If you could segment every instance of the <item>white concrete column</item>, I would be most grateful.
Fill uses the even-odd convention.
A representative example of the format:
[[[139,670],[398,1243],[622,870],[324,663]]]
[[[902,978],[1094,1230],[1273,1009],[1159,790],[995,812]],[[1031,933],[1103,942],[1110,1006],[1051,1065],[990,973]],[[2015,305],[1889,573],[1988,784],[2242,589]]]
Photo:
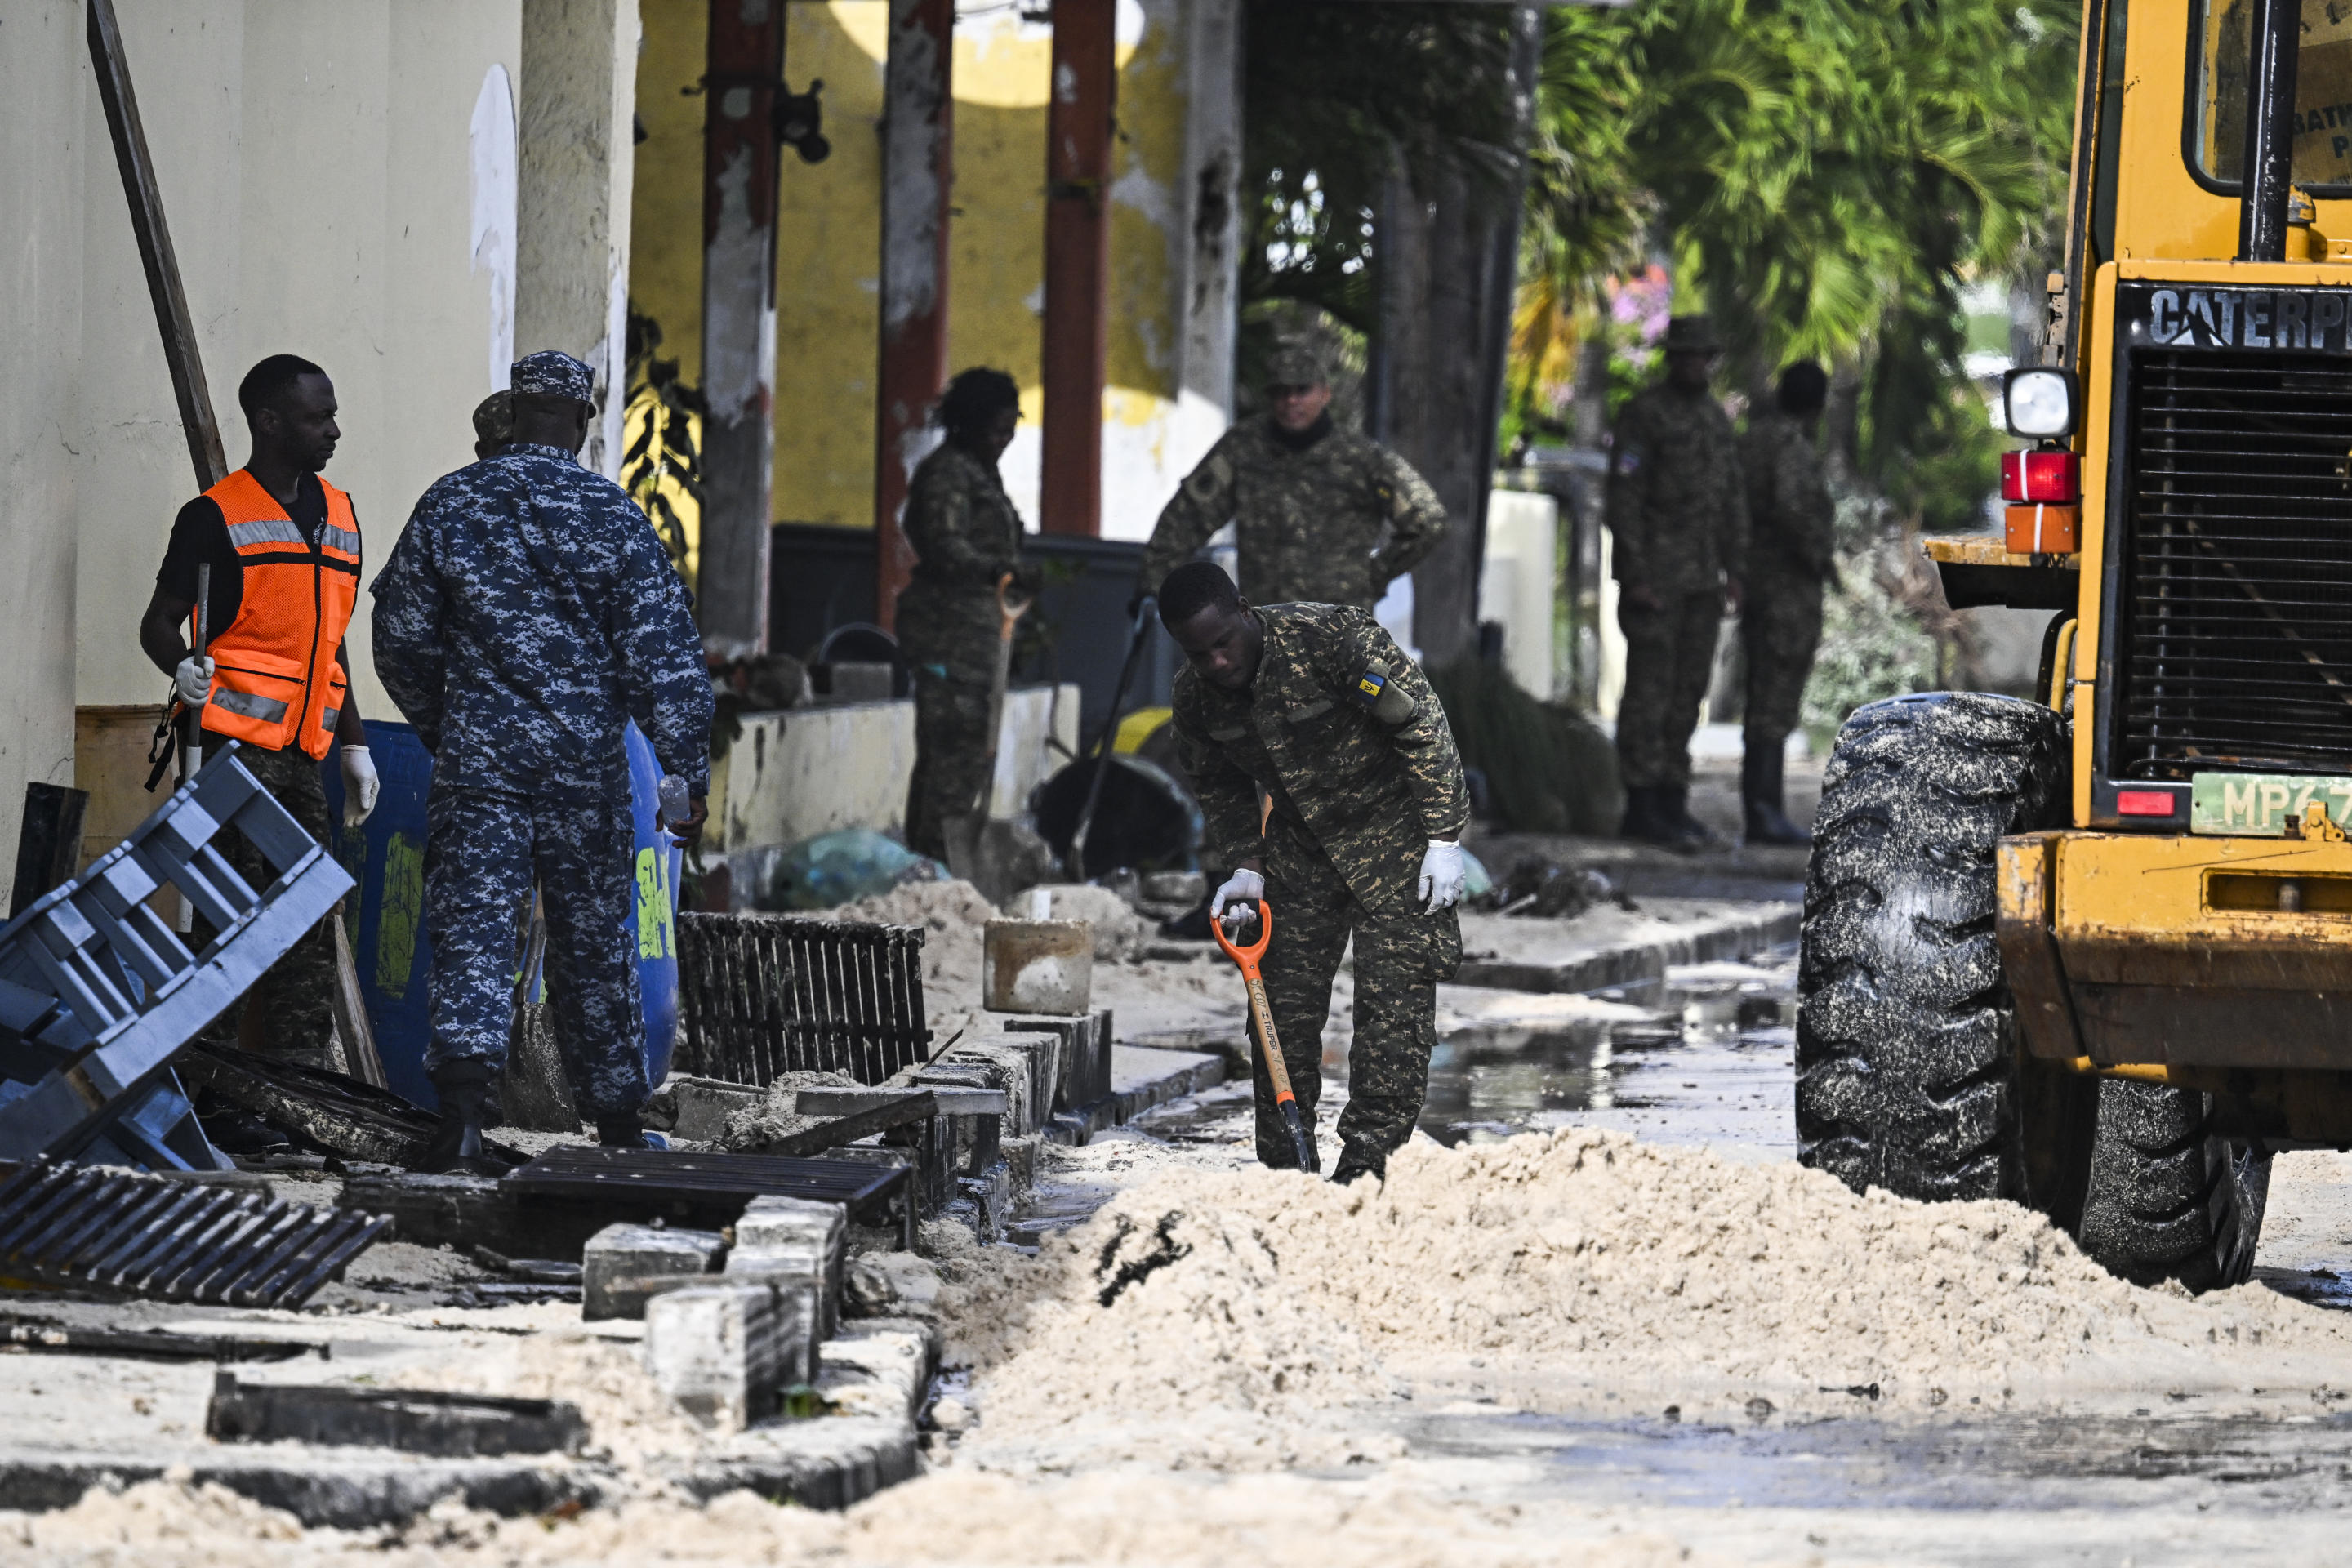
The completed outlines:
[[[1244,23],[1242,0],[1188,0],[1183,14],[1187,63],[1181,357],[1180,371],[1181,435],[1204,451],[1230,421],[1234,406],[1241,226],[1237,188],[1243,155],[1243,46]]]
[[[68,444],[79,420],[86,171],[86,167],[85,97],[89,93],[82,6],[78,0],[11,0],[0,37],[0,212],[7,213],[8,285],[0,290],[0,343],[8,344],[9,374],[0,404],[0,582],[7,584],[8,613],[0,616],[0,842],[13,858],[26,782],[73,783],[78,458]],[[95,157],[111,156],[101,138]]]
[[[622,449],[621,426],[625,395],[625,329],[634,152],[634,101],[639,33],[638,0],[523,0],[520,92],[520,162],[517,243],[516,354],[556,349],[586,362],[596,374],[600,412],[581,458],[585,465],[616,479]]]

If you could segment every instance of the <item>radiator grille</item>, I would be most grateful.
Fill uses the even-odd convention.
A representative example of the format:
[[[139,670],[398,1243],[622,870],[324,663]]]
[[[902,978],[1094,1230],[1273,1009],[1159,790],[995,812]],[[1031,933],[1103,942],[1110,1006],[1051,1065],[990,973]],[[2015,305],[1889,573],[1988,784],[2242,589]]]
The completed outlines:
[[[2116,778],[2184,778],[2203,768],[2352,773],[2352,362],[2319,355],[2155,352],[2135,357],[2127,478],[2128,554],[2120,600],[2118,748],[2109,771]]]
[[[676,1066],[685,1072],[765,1087],[782,1072],[845,1071],[861,1083],[877,1083],[929,1056],[921,972],[922,927],[745,914],[680,914],[677,925],[683,1029]]]

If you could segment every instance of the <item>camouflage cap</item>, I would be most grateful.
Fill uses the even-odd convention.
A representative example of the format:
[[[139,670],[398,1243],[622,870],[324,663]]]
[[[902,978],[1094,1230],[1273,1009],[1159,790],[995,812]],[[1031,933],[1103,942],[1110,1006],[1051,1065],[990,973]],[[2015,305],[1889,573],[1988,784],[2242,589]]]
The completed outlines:
[[[488,445],[505,445],[512,440],[513,420],[513,395],[510,390],[494,393],[478,404],[473,413],[472,420],[478,442]]]
[[[1328,371],[1321,354],[1313,343],[1304,339],[1285,339],[1277,342],[1266,363],[1265,382],[1270,386],[1312,386],[1328,383]]]
[[[510,370],[511,391],[518,395],[536,395],[569,399],[584,403],[593,402],[593,374],[586,364],[560,351],[542,351],[515,361]]]
[[[1669,353],[1688,352],[1693,353],[1716,353],[1722,352],[1723,346],[1709,315],[1674,316],[1669,321],[1663,341],[1663,349]]]

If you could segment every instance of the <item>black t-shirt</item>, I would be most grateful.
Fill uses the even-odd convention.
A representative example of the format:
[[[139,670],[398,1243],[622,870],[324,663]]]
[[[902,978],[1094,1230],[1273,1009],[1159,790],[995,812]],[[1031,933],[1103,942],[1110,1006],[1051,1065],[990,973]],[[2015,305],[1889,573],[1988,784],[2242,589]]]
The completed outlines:
[[[174,520],[166,552],[156,580],[160,588],[175,601],[193,604],[197,595],[198,566],[212,566],[205,633],[208,641],[233,623],[242,601],[242,561],[231,543],[220,505],[201,495],[183,507]],[[327,507],[323,489],[317,476],[304,473],[298,481],[297,496],[288,514],[316,552],[326,521]]]

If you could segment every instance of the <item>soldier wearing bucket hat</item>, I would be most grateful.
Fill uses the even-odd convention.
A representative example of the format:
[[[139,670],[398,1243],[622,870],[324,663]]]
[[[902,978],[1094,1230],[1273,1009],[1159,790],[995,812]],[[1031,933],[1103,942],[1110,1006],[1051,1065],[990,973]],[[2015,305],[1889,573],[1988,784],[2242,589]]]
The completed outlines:
[[[666,773],[685,778],[692,802],[688,837],[702,820],[713,698],[688,595],[646,516],[619,486],[576,461],[594,408],[589,367],[565,354],[541,352],[512,366],[509,438],[484,459],[438,480],[419,501],[374,588],[373,647],[379,676],[436,760],[428,803],[425,901],[435,949],[427,1070],[440,1100],[441,1122],[423,1163],[426,1170],[487,1170],[480,1145],[510,1033],[518,922],[536,883],[545,904],[551,1003],[573,1095],[608,1145],[646,1146],[640,1114],[648,1091],[634,928],[635,832],[623,727],[635,720]]]
[[[1332,397],[1327,365],[1312,342],[1295,337],[1277,342],[1266,363],[1267,412],[1233,426],[1188,477],[1158,519],[1138,580],[1138,602],[1230,521],[1236,526],[1240,588],[1253,604],[1323,602],[1371,609],[1391,582],[1426,558],[1447,531],[1446,511],[1430,487],[1402,458],[1360,434],[1336,426],[1328,409]]]
[[[1720,621],[1727,599],[1737,608],[1749,529],[1739,452],[1730,420],[1708,391],[1710,372],[1722,347],[1709,317],[1684,316],[1671,319],[1662,344],[1668,368],[1663,380],[1627,402],[1613,433],[1607,491],[1607,521],[1612,534],[1612,573],[1620,586],[1619,619],[1626,639],[1626,671],[1615,736],[1627,801],[1622,836],[1687,851],[1711,844],[1715,836],[1688,814],[1689,744],[1709,682]]]

